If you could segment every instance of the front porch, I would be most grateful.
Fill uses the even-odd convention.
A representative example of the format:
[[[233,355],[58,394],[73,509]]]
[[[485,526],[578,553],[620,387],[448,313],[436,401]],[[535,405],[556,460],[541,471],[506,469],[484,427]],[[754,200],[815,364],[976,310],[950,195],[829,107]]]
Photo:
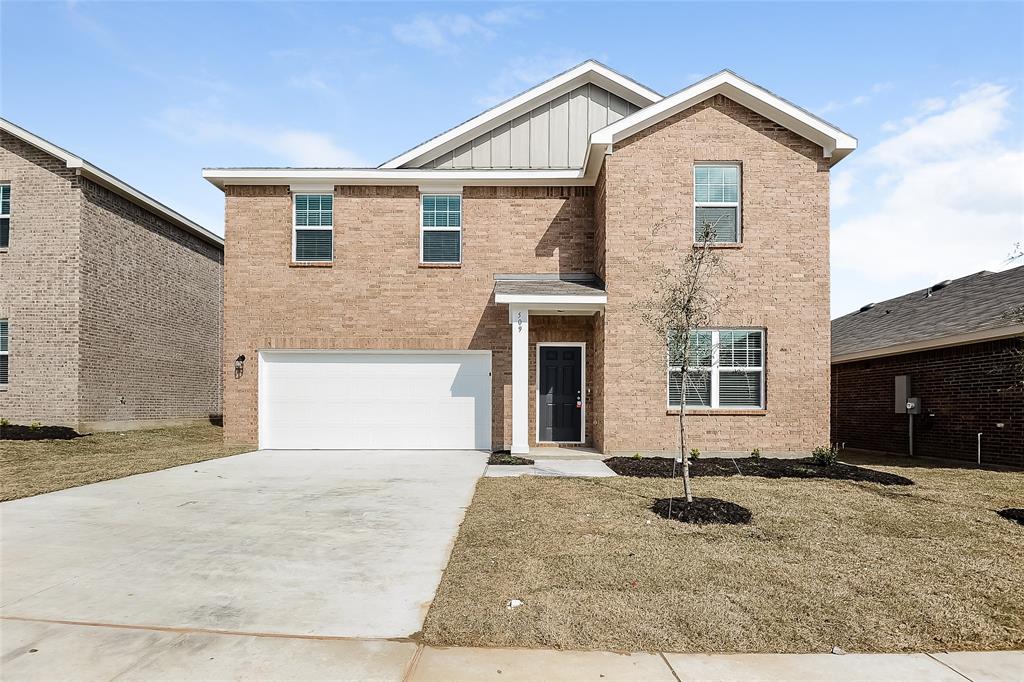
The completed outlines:
[[[602,282],[594,275],[495,275],[495,303],[508,305],[512,337],[512,454],[529,454],[533,445],[537,450],[556,446],[561,453],[569,451],[568,445],[601,447],[599,415],[603,406],[603,381],[593,379],[603,377],[603,356],[597,346],[603,346],[602,315],[607,299]]]

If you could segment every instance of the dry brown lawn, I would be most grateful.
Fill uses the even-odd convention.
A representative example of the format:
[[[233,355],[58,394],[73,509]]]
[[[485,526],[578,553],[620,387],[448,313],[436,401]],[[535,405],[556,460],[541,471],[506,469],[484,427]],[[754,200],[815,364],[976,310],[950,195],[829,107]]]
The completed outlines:
[[[222,438],[222,428],[211,425],[194,426],[138,431],[99,433],[72,440],[51,440],[29,441],[0,440],[0,502],[121,477],[247,452],[256,449],[250,445],[224,445]]]
[[[665,479],[616,478],[612,479],[489,478],[480,481],[424,627],[424,641],[434,645],[529,647],[696,652],[824,652],[836,645],[849,651],[874,652],[1024,648],[1024,528],[998,516],[993,509],[1024,506],[1024,473],[932,468],[877,467],[913,478],[918,485],[900,488],[841,481],[744,478],[702,478],[695,481],[697,494],[733,500],[753,510],[752,526],[695,527],[659,518],[648,510],[653,498],[678,493],[679,484]],[[521,599],[525,605],[511,611],[505,607],[507,599]]]

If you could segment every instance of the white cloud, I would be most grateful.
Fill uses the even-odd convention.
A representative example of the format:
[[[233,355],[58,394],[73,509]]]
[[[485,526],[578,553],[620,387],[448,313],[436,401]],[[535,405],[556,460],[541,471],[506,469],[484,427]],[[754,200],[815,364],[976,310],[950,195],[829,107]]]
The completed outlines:
[[[498,35],[497,28],[513,26],[540,16],[539,12],[529,7],[510,6],[490,10],[480,15],[471,15],[463,13],[439,14],[420,13],[411,19],[392,26],[392,35],[401,43],[443,54],[451,54],[459,51],[467,41],[492,40]]]
[[[530,57],[516,57],[509,61],[488,84],[486,92],[475,97],[475,101],[482,106],[491,107],[568,69],[586,59],[575,51],[556,54],[543,54]]]
[[[894,89],[894,84],[890,82],[880,82],[873,85],[868,93],[859,94],[847,100],[831,100],[816,110],[820,113],[825,114],[852,107],[861,106],[871,101],[874,95],[880,94]]]
[[[999,135],[1008,125],[1011,92],[1002,86],[983,84],[962,93],[946,108],[945,101],[935,97],[922,103],[908,127],[851,158],[847,167],[840,166],[833,178],[834,208],[843,215],[834,221],[832,256],[835,279],[833,309],[838,315],[870,300],[889,298],[942,279],[953,278],[981,270],[1006,268],[1006,255],[1012,244],[1024,238],[1024,149],[1005,143]]]
[[[292,128],[274,128],[255,126],[233,121],[222,115],[200,107],[186,108],[166,108],[152,124],[158,129],[184,142],[240,145],[260,150],[272,157],[271,161],[291,165],[309,167],[342,167],[363,165],[360,157],[350,150],[338,145],[330,135],[308,130]]]
[[[289,80],[289,86],[297,89],[332,95],[334,91],[319,72],[315,71],[309,71],[304,73],[293,75]]]

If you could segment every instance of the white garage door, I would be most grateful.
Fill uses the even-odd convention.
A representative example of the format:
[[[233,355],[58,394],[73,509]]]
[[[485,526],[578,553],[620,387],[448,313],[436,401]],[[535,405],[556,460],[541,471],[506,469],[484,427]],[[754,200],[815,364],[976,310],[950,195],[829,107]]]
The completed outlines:
[[[267,351],[259,354],[259,442],[263,449],[491,449],[491,353],[434,351],[414,352],[365,352]]]

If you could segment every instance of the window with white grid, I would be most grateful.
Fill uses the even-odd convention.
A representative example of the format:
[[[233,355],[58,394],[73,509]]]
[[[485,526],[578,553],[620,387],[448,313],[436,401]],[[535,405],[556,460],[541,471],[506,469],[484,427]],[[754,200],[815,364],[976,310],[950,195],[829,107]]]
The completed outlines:
[[[685,392],[685,404],[686,408],[725,409],[764,409],[764,376],[765,356],[764,331],[757,329],[704,329],[691,331],[689,349],[685,356],[687,370],[685,390],[682,382],[684,357],[682,342],[670,343],[668,357],[668,406],[679,408]]]

